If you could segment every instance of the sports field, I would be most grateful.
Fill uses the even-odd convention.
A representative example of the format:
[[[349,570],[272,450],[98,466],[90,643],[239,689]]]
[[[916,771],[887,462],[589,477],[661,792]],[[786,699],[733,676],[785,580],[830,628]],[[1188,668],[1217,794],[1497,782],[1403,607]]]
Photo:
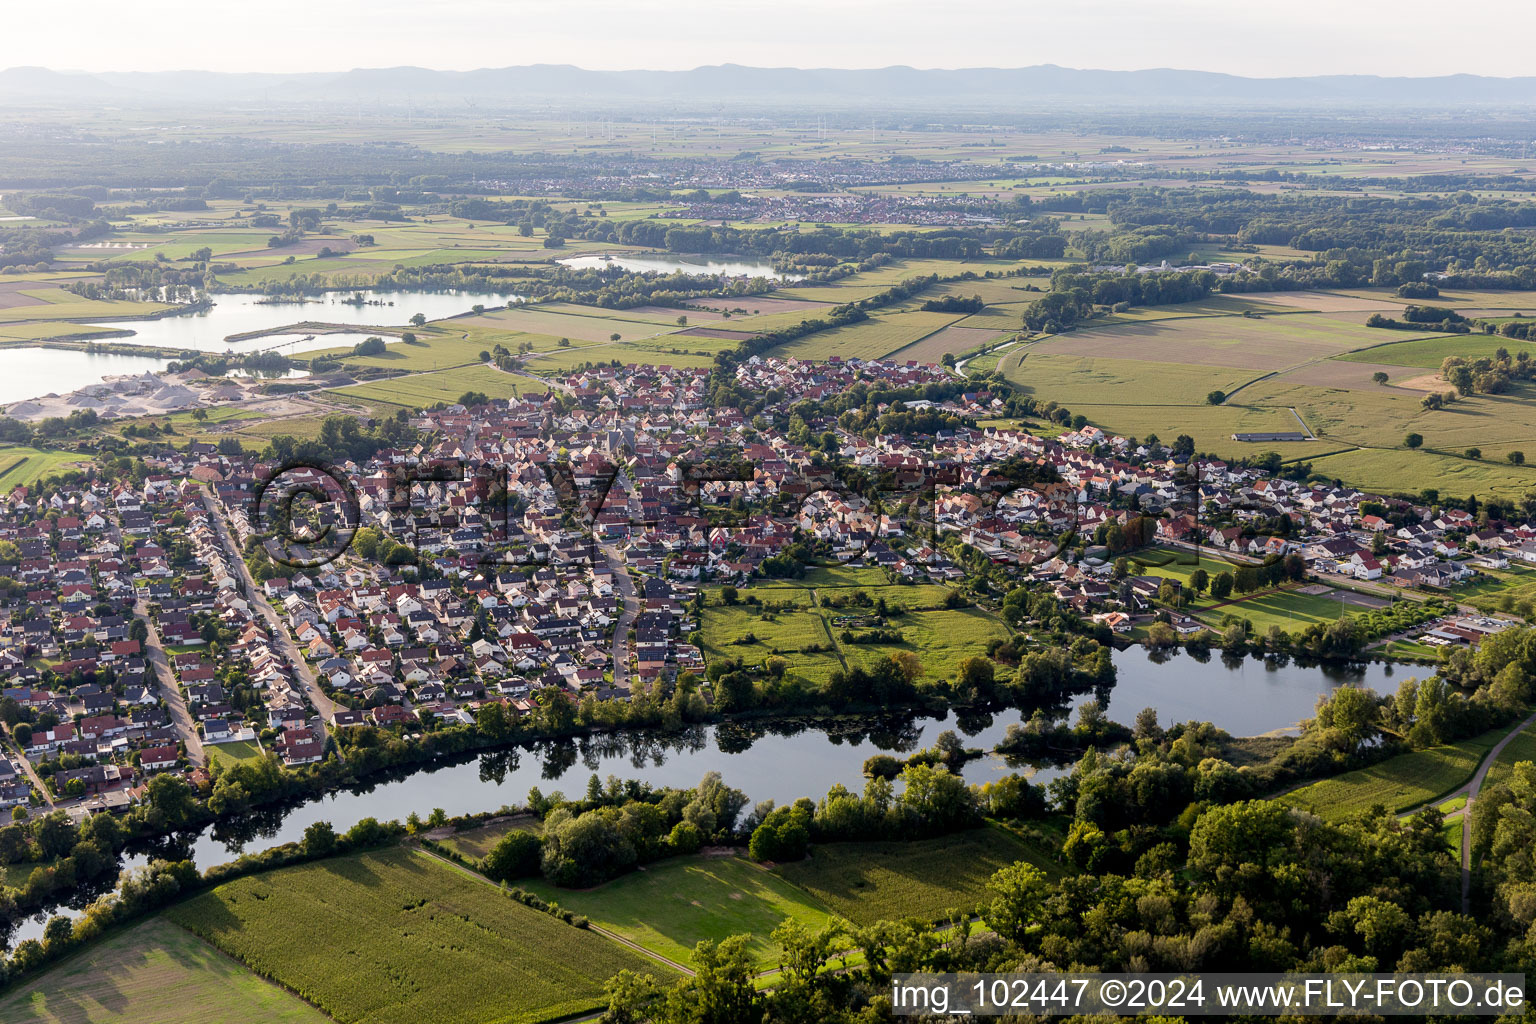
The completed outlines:
[[[483,1021],[536,1022],[589,1011],[601,1005],[603,983],[622,968],[666,975],[667,968],[588,930],[580,929],[516,902],[491,885],[421,853],[395,848],[277,870],[228,883],[168,911],[167,916],[256,970],[300,994],[342,1024],[409,1024],[428,1019],[446,1024],[478,1024]]]

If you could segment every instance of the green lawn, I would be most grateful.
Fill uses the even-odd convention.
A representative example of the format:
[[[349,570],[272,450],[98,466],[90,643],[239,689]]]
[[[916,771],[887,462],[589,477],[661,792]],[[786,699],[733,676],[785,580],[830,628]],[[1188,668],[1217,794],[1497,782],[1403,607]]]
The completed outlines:
[[[282,869],[229,882],[168,911],[166,915],[266,976],[272,977],[327,1012],[341,1024],[411,1024],[428,1019],[441,1024],[477,1024],[487,1021],[527,1024],[590,1011],[602,1005],[603,982],[623,968],[667,975],[666,968],[591,931],[579,929],[516,902],[491,885],[418,852],[393,848]]]
[[[1380,804],[1394,812],[1404,812],[1423,805],[1467,782],[1483,758],[1505,733],[1505,729],[1497,729],[1459,743],[1403,754],[1371,767],[1354,771],[1301,788],[1279,798],[1284,804],[1313,811],[1329,820],[1343,819]]]
[[[541,830],[541,823],[535,817],[524,815],[503,820],[455,834],[442,840],[442,844],[472,861],[480,860],[506,835],[515,831],[525,831],[537,833]]]
[[[882,569],[835,566],[811,568],[803,579],[765,582],[739,589],[738,605],[718,605],[719,587],[706,590],[709,602],[702,615],[703,650],[707,658],[738,658],[748,665],[756,665],[777,654],[788,659],[791,673],[819,683],[844,665],[869,665],[902,650],[918,654],[926,675],[936,678],[953,674],[967,657],[983,654],[990,639],[1008,636],[1007,627],[977,608],[947,609],[940,607],[950,589],[939,585],[891,585]],[[840,637],[845,628],[837,619],[873,615],[873,601],[883,598],[894,613],[885,627],[901,631],[901,644],[868,644],[844,642]],[[811,591],[823,598],[841,598],[859,590],[869,595],[871,606],[811,607]],[[793,603],[794,609],[768,611],[764,605]],[[850,629],[856,635],[868,632],[861,627]],[[746,602],[753,595],[760,601],[756,606]],[[807,652],[806,647],[827,648]]]
[[[329,1019],[319,1010],[226,957],[190,933],[158,916],[88,947],[0,999],[0,1020],[10,1024],[263,1024],[329,1024]]]
[[[724,657],[742,657],[747,661],[758,660],[748,656],[748,652],[759,653],[764,657],[775,652],[797,652],[811,644],[825,645],[830,642],[820,614],[815,610],[764,612],[751,605],[705,607],[702,618],[706,647]],[[748,637],[755,638],[755,642],[745,642]]]
[[[679,963],[690,963],[693,946],[704,939],[718,940],[740,932],[752,934],[749,950],[758,964],[768,967],[776,962],[778,951],[768,935],[788,916],[817,929],[832,917],[827,907],[816,897],[740,857],[688,857],[663,861],[623,876],[595,889],[580,891],[560,889],[544,882],[525,883],[524,887],[588,917],[597,924]]]
[[[247,761],[258,761],[264,758],[265,754],[258,743],[253,741],[239,741],[235,742],[205,745],[204,749],[211,758],[217,759],[231,765]]]
[[[907,842],[850,843],[814,845],[808,860],[775,866],[774,872],[809,893],[855,924],[912,916],[937,921],[953,909],[971,911],[984,896],[986,883],[997,870],[1022,859],[1035,863],[1052,875],[1060,875],[1060,868],[1039,848],[997,825],[936,839]]]
[[[904,638],[901,644],[855,644],[839,641],[839,647],[850,664],[859,663],[868,664],[900,651],[913,651],[921,660],[925,676],[935,678],[953,676],[963,661],[971,657],[985,655],[988,642],[995,638],[1006,638],[1011,634],[1005,626],[980,609],[963,609],[914,612],[889,621],[888,628],[898,629]],[[840,635],[841,630],[834,626],[834,635]]]
[[[53,865],[57,861],[26,861],[8,864],[0,865],[0,886],[19,888],[25,885],[34,870]]]
[[[1294,632],[1316,622],[1332,622],[1342,617],[1353,617],[1370,609],[1340,600],[1338,596],[1303,594],[1292,588],[1248,597],[1217,607],[1201,607],[1197,605],[1194,610],[1197,618],[1217,629],[1227,614],[1252,621],[1256,632],[1265,633],[1274,624],[1289,632]]]

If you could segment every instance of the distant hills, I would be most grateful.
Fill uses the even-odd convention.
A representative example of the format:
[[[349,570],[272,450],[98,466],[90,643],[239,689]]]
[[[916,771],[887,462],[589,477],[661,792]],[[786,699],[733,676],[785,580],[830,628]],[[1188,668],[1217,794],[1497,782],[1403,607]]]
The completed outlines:
[[[1085,70],[1046,65],[1009,69],[924,70],[900,66],[865,70],[762,68],[725,64],[680,71],[592,71],[568,65],[532,65],[459,72],[403,67],[297,74],[178,72],[70,72],[23,66],[0,71],[0,105],[95,102],[129,106],[255,104],[485,105],[502,108],[566,103],[615,105],[658,102],[691,107],[799,103],[819,106],[1008,107],[1045,101],[1116,106],[1381,106],[1414,107],[1521,106],[1536,103],[1536,77],[1500,78],[1471,75],[1394,78],[1352,75],[1262,79],[1207,72],[1164,69],[1129,71]]]

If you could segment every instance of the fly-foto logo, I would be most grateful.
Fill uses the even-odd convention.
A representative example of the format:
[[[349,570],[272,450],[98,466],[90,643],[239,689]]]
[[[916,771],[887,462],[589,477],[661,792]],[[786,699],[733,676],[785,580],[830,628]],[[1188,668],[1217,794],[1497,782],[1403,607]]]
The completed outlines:
[[[389,562],[408,563],[446,554],[473,565],[514,567],[547,563],[557,552],[562,561],[596,561],[605,542],[654,533],[673,546],[703,524],[704,542],[714,552],[747,546],[762,533],[737,510],[764,514],[812,538],[828,540],[832,555],[844,561],[860,561],[880,540],[899,535],[931,543],[950,530],[1004,554],[989,530],[971,529],[939,510],[958,494],[974,498],[971,519],[992,522],[1006,503],[1027,494],[1038,538],[1006,552],[1009,560],[1026,565],[1047,561],[1078,542],[1086,507],[1080,487],[1060,482],[1027,485],[997,474],[984,474],[965,487],[960,466],[914,465],[876,471],[830,465],[766,469],[747,461],[726,459],[670,466],[665,482],[676,494],[637,494],[622,464],[591,455],[579,462],[561,458],[517,465],[450,458],[386,467],[358,483],[346,469],[326,462],[291,461],[271,470],[254,485],[249,526],[274,564],[310,570],[333,562],[351,549],[365,524],[388,538]]]

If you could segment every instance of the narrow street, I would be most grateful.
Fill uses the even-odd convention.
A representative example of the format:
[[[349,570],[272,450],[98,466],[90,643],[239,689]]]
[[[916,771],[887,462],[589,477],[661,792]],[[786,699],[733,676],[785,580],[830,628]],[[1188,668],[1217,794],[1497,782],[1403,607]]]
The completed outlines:
[[[239,576],[242,589],[252,606],[264,619],[280,651],[292,666],[320,718],[320,738],[322,742],[328,737],[328,727],[334,720],[337,707],[322,691],[310,666],[297,647],[286,625],[251,576],[225,519],[212,495],[203,487],[203,500],[210,513],[221,541]]]
[[[146,659],[154,670],[161,697],[167,706],[171,720],[184,744],[189,761],[195,765],[206,765],[206,756],[195,724],[170,664],[159,634],[143,600],[139,599],[134,603],[133,614],[147,625],[148,634],[144,647]]]
[[[627,635],[641,609],[641,601],[627,567],[618,549],[611,544],[598,542],[598,546],[614,576],[615,592],[623,604],[614,629],[611,653],[614,686],[626,689],[629,685],[629,664],[631,648]]]
[[[49,790],[18,746],[14,750],[14,759],[20,768],[27,776],[38,793],[50,809],[54,809],[57,805]],[[6,745],[5,749],[8,753],[12,752],[12,748]]]

